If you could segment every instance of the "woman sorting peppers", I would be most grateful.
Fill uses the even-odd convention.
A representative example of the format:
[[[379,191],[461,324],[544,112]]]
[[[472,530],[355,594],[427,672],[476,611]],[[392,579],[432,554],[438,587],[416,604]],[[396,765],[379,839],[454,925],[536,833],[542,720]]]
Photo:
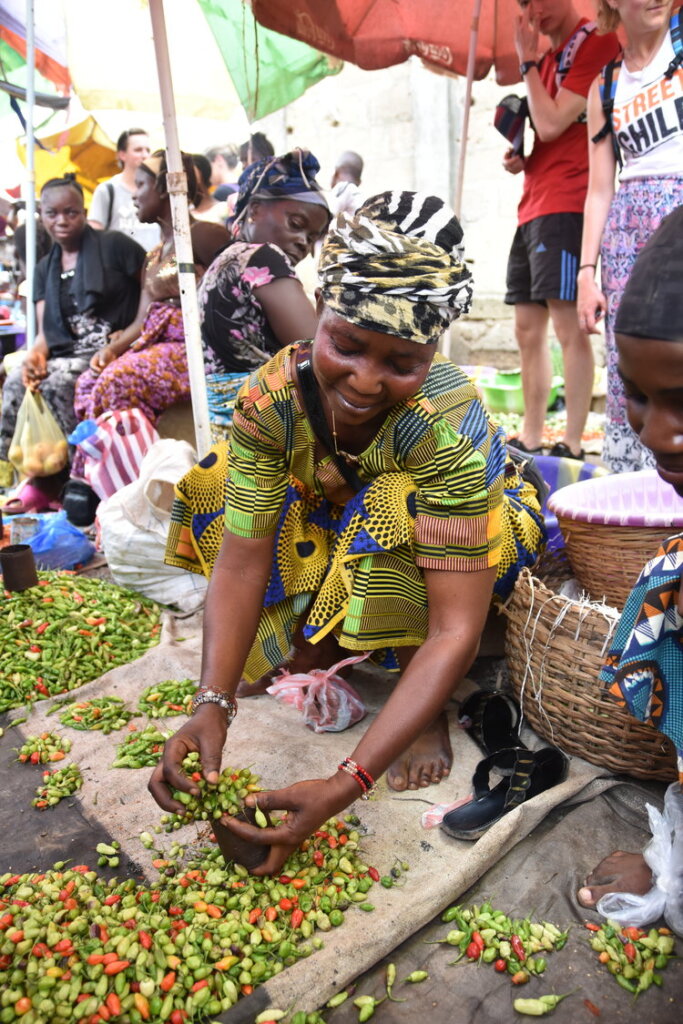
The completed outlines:
[[[289,854],[324,821],[369,791],[383,773],[392,790],[418,789],[446,778],[452,762],[445,705],[474,659],[492,599],[507,596],[521,567],[533,563],[543,543],[543,523],[535,487],[523,480],[507,455],[503,431],[490,421],[468,376],[437,352],[437,343],[452,321],[469,308],[473,284],[464,262],[461,224],[439,198],[408,192],[387,192],[369,199],[354,216],[340,215],[329,231],[321,256],[320,321],[313,341],[287,346],[251,375],[238,397],[230,442],[217,445],[179,485],[166,560],[211,575],[205,613],[201,679],[191,719],[166,744],[164,756],[148,788],[163,809],[179,810],[168,788],[198,792],[180,765],[187,752],[199,751],[206,780],[216,781],[240,680],[256,681],[255,690],[281,665],[295,672],[331,667],[343,652],[370,651],[375,661],[401,673],[388,701],[343,763],[324,765],[322,776],[258,795],[259,809],[287,811],[281,823],[263,830],[226,816],[224,822],[236,835],[271,848],[256,874],[277,873]]]

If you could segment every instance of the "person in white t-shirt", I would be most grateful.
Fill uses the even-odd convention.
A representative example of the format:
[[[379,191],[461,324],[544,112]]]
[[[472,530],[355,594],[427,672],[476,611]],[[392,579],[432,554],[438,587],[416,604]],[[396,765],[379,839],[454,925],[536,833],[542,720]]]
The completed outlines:
[[[160,239],[159,227],[155,224],[142,224],[138,219],[133,200],[135,189],[135,173],[141,162],[150,155],[149,137],[143,128],[132,128],[121,133],[117,142],[117,157],[122,170],[108,181],[100,183],[95,190],[88,215],[88,223],[94,228],[104,230],[118,230],[132,237],[147,251],[157,245]]]
[[[331,183],[331,190],[328,201],[333,216],[341,212],[354,214],[365,199],[360,187],[364,163],[360,155],[352,151],[346,151],[340,155],[337,161]]]
[[[614,324],[625,286],[638,253],[666,216],[683,203],[683,124],[679,115],[683,98],[683,67],[675,54],[669,20],[679,0],[665,0],[657,4],[634,0],[598,0],[598,26],[613,31],[620,22],[626,39],[621,64],[613,68],[615,87],[611,116],[607,119],[600,93],[601,75],[594,81],[588,97],[589,179],[578,280],[577,306],[580,324],[588,333],[596,333],[596,322],[604,314],[607,375],[607,390],[602,461],[614,472],[632,472],[655,465],[652,454],[631,429],[628,421],[624,386],[618,371]],[[620,153],[619,185],[615,191],[616,151]],[[595,279],[598,257],[601,265],[601,288]]]

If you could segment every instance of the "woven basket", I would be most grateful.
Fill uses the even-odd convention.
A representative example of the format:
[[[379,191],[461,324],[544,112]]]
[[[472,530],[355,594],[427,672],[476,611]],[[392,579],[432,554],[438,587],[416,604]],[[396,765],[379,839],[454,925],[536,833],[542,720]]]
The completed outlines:
[[[603,605],[572,601],[556,592],[556,581],[547,585],[524,568],[504,610],[508,620],[506,635],[506,654],[511,682],[526,719],[538,735],[569,753],[577,755],[598,766],[639,778],[672,781],[677,777],[675,751],[669,740],[655,729],[638,721],[601,690],[598,675],[619,619],[618,609]]]
[[[593,600],[603,600],[617,608],[622,609],[645,564],[655,556],[660,545],[674,531],[670,528],[626,526],[584,522],[557,514],[557,518],[574,574]]]

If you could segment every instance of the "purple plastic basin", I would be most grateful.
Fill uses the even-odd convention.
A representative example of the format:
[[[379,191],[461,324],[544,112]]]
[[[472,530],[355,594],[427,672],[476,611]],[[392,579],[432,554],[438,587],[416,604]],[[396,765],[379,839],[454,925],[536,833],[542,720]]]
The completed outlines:
[[[654,470],[644,470],[639,472],[618,474],[590,479],[572,484],[557,491],[548,500],[548,509],[555,515],[579,521],[600,524],[639,527],[660,527],[674,530],[683,528],[683,498],[679,497],[671,486],[663,481]]]

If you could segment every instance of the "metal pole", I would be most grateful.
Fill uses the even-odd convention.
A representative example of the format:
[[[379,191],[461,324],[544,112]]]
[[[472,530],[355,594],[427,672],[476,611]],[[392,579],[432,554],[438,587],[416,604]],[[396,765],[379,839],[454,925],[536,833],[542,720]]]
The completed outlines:
[[[162,0],[149,0],[162,108],[168,170],[167,181],[171,204],[175,249],[178,268],[181,301],[194,422],[197,454],[200,459],[206,454],[212,443],[211,439],[207,392],[199,324],[199,318],[187,196],[187,181],[183,168],[177,130],[176,115],[164,12]]]
[[[454,209],[457,216],[461,217],[462,194],[463,190],[471,99],[481,10],[482,0],[474,0],[470,33],[470,43],[466,74],[466,82],[458,164],[456,182],[454,202]]]
[[[36,211],[35,188],[34,114],[35,100],[35,51],[34,0],[26,0],[26,49],[27,87],[26,91],[27,111],[26,149],[27,157],[26,191],[26,346],[29,350],[35,342],[35,314],[33,296],[33,283],[36,259],[36,230],[35,215]]]

